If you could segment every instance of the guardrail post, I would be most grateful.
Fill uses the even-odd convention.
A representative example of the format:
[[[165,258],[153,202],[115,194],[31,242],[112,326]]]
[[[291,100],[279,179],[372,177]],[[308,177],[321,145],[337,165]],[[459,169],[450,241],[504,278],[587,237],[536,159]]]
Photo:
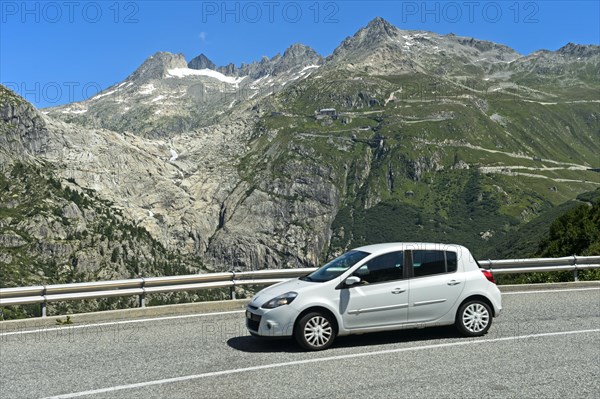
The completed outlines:
[[[231,276],[232,286],[230,286],[230,298],[231,300],[235,300],[236,299],[235,286],[235,272],[234,270],[230,272],[233,274]]]
[[[145,289],[144,291],[145,283],[145,279],[142,277],[141,276],[142,280],[141,284],[142,292],[139,296],[139,306],[142,308],[146,307],[145,294]]]
[[[577,259],[576,255],[573,255],[574,261],[573,260],[574,268],[573,273],[575,283],[579,281],[578,274],[577,263]]]
[[[44,296],[44,301],[40,304],[41,310],[41,317],[46,317],[47,315],[47,303],[45,299],[46,299],[46,287],[44,286],[42,293],[43,298]]]

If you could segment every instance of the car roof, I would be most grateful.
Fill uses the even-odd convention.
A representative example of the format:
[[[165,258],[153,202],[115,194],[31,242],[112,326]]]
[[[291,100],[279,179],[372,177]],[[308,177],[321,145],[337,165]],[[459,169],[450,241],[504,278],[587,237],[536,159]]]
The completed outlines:
[[[462,252],[462,250],[469,250],[459,244],[435,243],[413,242],[397,242],[395,243],[384,243],[368,245],[356,248],[354,250],[366,252],[373,254],[385,253],[393,251],[410,250],[445,250],[458,252]]]

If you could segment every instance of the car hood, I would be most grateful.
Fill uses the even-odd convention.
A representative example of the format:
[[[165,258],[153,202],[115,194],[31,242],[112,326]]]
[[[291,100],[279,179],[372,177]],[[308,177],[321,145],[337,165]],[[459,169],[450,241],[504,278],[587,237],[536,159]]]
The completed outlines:
[[[288,292],[292,291],[300,293],[300,289],[301,290],[305,287],[312,287],[319,283],[312,282],[300,280],[297,278],[292,279],[284,281],[268,287],[262,290],[256,294],[253,298],[250,303],[253,306],[259,307],[268,301],[278,296]]]

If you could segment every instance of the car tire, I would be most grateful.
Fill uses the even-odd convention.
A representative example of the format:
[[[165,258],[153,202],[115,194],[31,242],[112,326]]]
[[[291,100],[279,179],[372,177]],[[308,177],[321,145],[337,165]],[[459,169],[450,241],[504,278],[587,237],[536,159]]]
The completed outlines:
[[[329,315],[317,312],[310,312],[302,317],[297,324],[294,333],[295,338],[299,345],[305,349],[312,351],[324,350],[330,347],[336,337],[337,331],[334,323]]]
[[[492,312],[490,307],[487,303],[477,300],[472,300],[461,305],[457,313],[455,325],[459,332],[464,336],[473,337],[485,335],[491,326],[492,322]]]

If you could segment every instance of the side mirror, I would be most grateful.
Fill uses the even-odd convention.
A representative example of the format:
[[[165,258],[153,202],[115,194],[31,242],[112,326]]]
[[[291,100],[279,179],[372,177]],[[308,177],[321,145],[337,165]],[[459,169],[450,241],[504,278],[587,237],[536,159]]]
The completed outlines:
[[[361,281],[360,277],[356,276],[351,276],[347,278],[346,278],[344,282],[346,287],[350,287],[359,284]]]

